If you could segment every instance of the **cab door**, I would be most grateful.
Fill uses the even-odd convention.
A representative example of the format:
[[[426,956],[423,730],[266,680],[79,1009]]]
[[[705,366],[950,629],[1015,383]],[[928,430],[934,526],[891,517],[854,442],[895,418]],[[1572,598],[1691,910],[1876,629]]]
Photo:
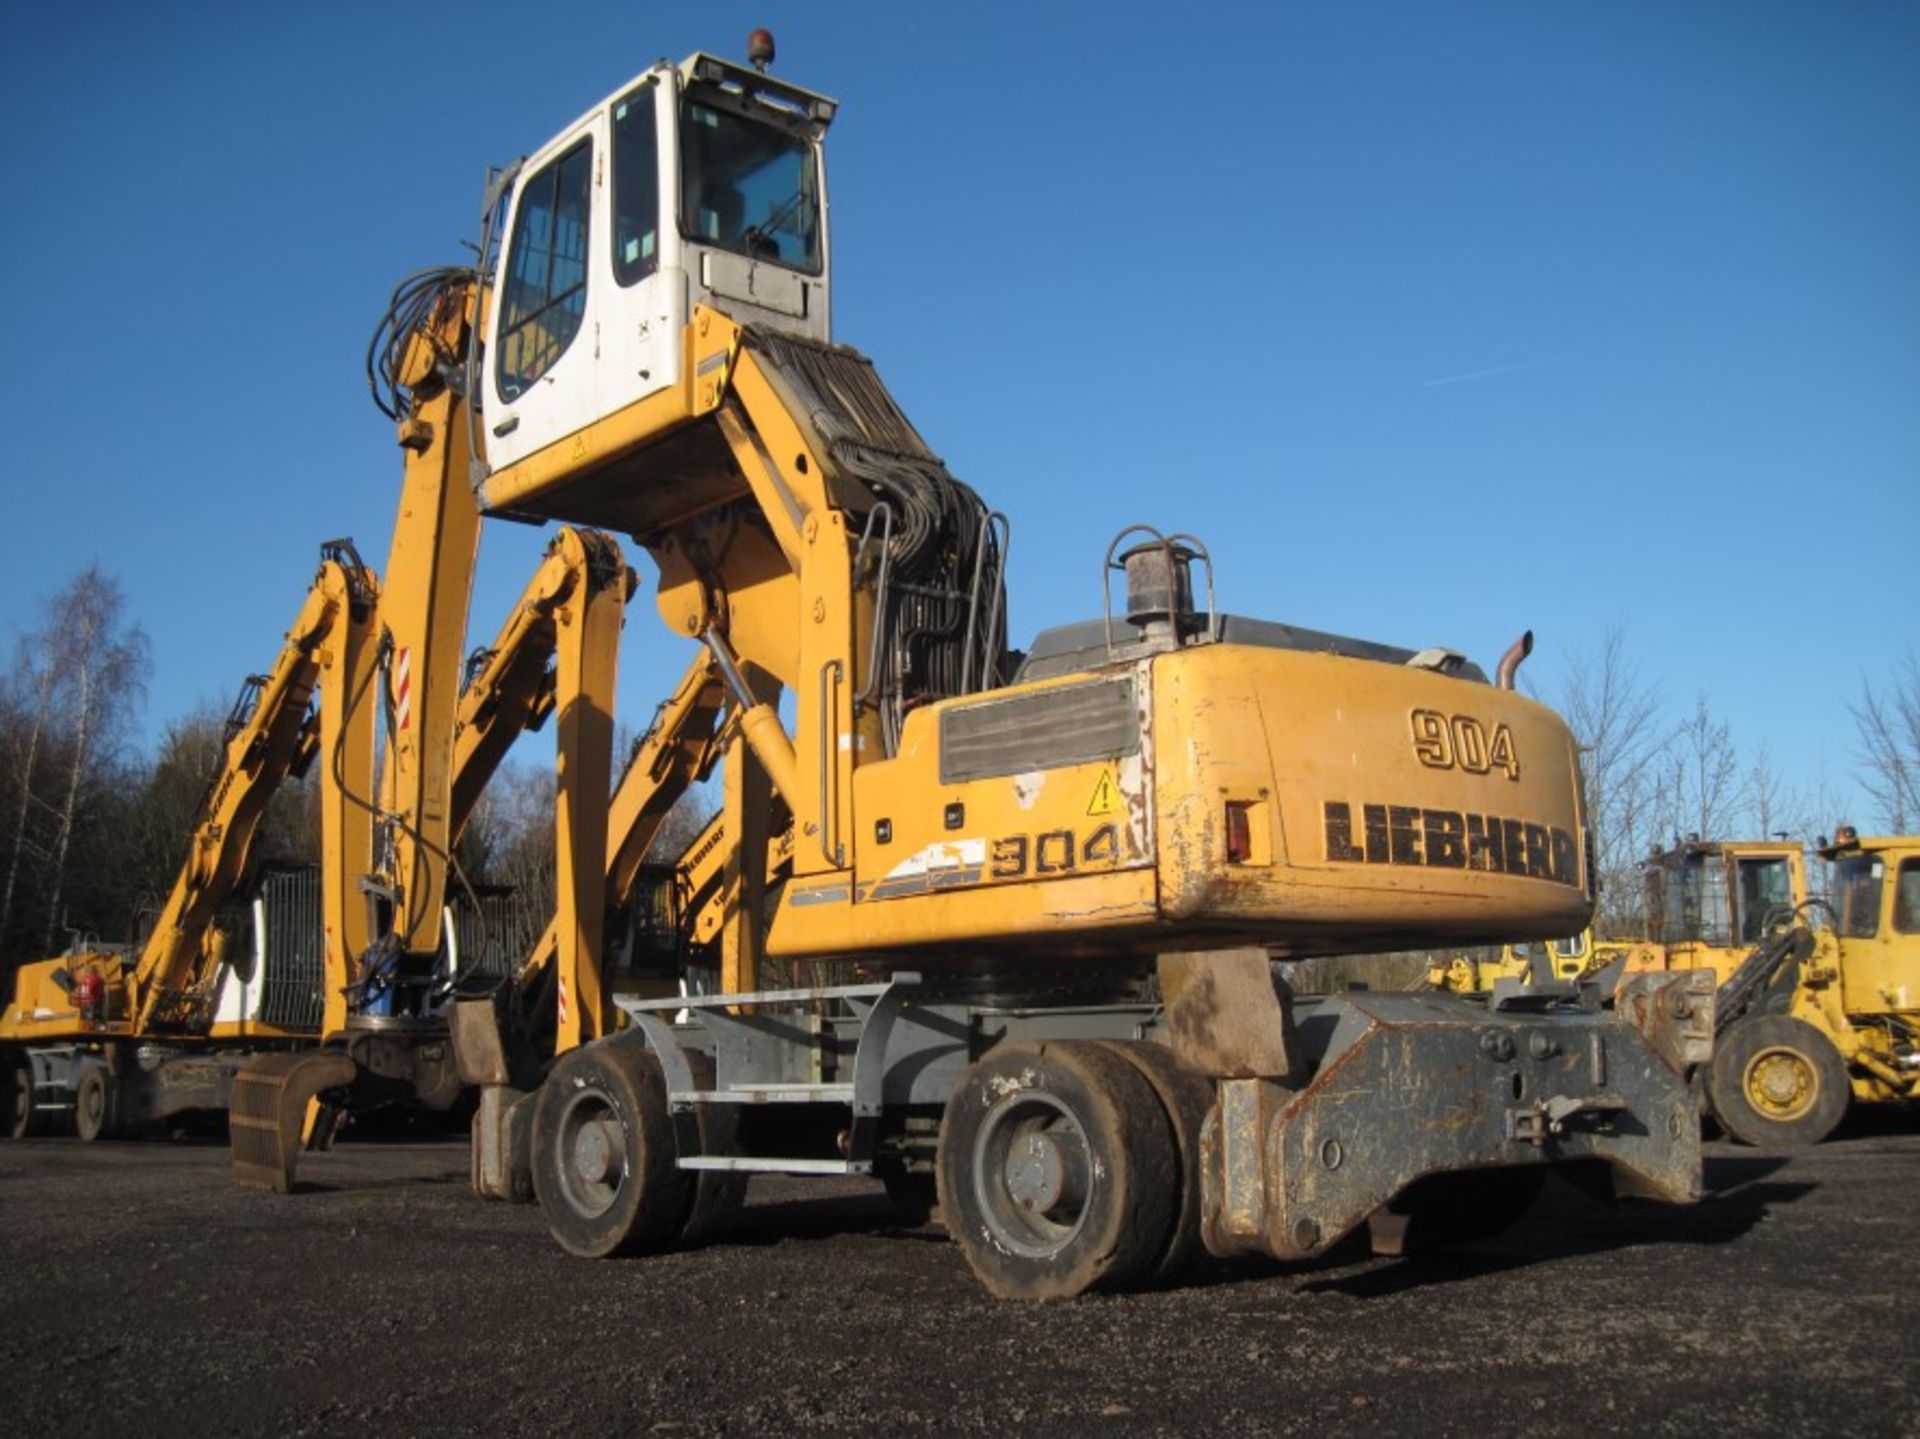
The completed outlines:
[[[602,414],[612,414],[679,381],[682,331],[686,322],[687,290],[672,202],[677,156],[671,140],[674,130],[672,70],[663,77],[658,71],[612,104],[609,111],[610,173],[608,242],[596,283],[601,286],[595,312],[599,331],[598,400]]]
[[[484,391],[487,456],[491,468],[500,469],[583,428],[598,416],[595,311],[600,286],[593,261],[594,242],[605,226],[604,169],[606,122],[604,112],[595,112],[529,160],[515,188],[506,227],[507,238],[491,301]]]
[[[1844,857],[1836,864],[1835,906],[1840,943],[1844,1004],[1849,1015],[1864,1016],[1920,1010],[1920,857],[1870,852]]]

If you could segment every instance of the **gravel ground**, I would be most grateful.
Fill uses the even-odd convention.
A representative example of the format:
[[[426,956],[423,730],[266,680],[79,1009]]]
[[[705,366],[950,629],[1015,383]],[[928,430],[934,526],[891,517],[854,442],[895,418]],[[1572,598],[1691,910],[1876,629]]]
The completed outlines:
[[[1556,1183],[1516,1230],[1434,1261],[1376,1261],[1353,1249],[1312,1267],[1214,1267],[1181,1290],[1032,1307],[990,1302],[936,1228],[900,1230],[874,1187],[761,1179],[733,1239],[702,1251],[599,1264],[567,1259],[547,1240],[537,1209],[482,1204],[465,1189],[465,1147],[451,1143],[349,1144],[302,1164],[312,1190],[287,1199],[231,1191],[224,1147],[208,1144],[0,1143],[0,1262],[8,1319],[0,1334],[0,1422],[14,1435],[821,1434],[1011,1433],[1384,1435],[1917,1434],[1914,1184],[1920,1177],[1920,1120],[1881,1117],[1793,1157],[1713,1145],[1710,1201],[1692,1209],[1603,1208]]]

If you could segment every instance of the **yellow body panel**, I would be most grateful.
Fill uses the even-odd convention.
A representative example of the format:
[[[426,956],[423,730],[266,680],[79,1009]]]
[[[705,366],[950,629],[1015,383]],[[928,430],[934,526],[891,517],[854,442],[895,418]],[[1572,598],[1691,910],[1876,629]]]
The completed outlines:
[[[941,714],[1088,682],[1079,674],[931,706],[909,716],[898,755],[854,771],[853,871],[796,878],[784,892],[768,948],[787,956],[982,944],[1062,957],[1094,948],[1144,957],[1166,949],[1246,939],[1292,955],[1393,947],[1410,931],[1464,938],[1552,935],[1582,928],[1590,913],[1577,774],[1570,735],[1554,714],[1516,694],[1415,669],[1309,652],[1220,644],[1183,648],[1131,666],[1141,706],[1139,744],[1128,754],[956,783],[940,781]],[[1487,735],[1503,729],[1511,763],[1475,770],[1422,760],[1411,715],[1464,715]],[[1227,806],[1245,806],[1246,851],[1229,854]]]

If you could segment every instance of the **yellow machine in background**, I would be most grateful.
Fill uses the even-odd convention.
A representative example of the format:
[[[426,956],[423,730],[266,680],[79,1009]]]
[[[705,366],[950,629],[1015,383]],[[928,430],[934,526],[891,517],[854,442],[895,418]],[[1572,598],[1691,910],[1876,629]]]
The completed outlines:
[[[1596,941],[1589,928],[1574,936],[1547,941],[1507,942],[1493,959],[1469,954],[1453,954],[1438,960],[1430,967],[1425,983],[1427,988],[1458,994],[1490,994],[1497,983],[1534,984],[1546,981],[1577,982],[1602,975],[1613,966],[1623,963],[1634,942],[1621,940]]]
[[[201,802],[181,870],[140,954],[94,949],[23,967],[16,973],[13,997],[0,1019],[0,1075],[4,1073],[10,1133],[25,1138],[70,1113],[81,1137],[94,1140],[131,1125],[193,1109],[225,1108],[238,1059],[249,1051],[313,1041],[313,1028],[252,1006],[223,1015],[221,998],[229,970],[225,936],[215,921],[251,873],[256,830],[279,783],[344,742],[346,697],[364,678],[372,658],[377,582],[347,541],[323,546],[322,563],[271,672],[248,679],[228,718],[221,761]],[[351,831],[359,821],[333,794],[321,807],[329,833]]]
[[[376,807],[351,777],[371,769],[371,688],[380,663],[380,586],[347,541],[326,545],[319,573],[272,672],[249,679],[228,720],[221,762],[208,785],[179,876],[138,955],[93,948],[21,968],[0,1023],[0,1057],[10,1131],[21,1138],[70,1117],[82,1139],[98,1139],[186,1112],[228,1110],[237,1071],[252,1060],[288,1067],[340,1026],[352,991],[370,980],[349,963],[368,931],[368,906],[351,881],[371,857]],[[515,739],[571,703],[578,686],[560,666],[588,594],[616,585],[623,599],[634,583],[613,541],[589,531],[562,529],[493,643],[471,655],[451,729],[449,832],[455,839]],[[317,933],[246,956],[233,954],[219,916],[251,884],[257,826],[278,786],[316,762],[323,860]],[[320,950],[311,972],[276,974],[275,965]],[[249,962],[266,969],[239,985],[236,972]],[[450,921],[436,916],[436,947]]]
[[[1861,838],[1844,828],[1837,841],[1818,850],[1833,871],[1831,899],[1810,898],[1802,845],[1785,842],[1691,842],[1651,857],[1644,869],[1653,940],[1629,951],[1627,974],[1710,968],[1721,994],[1721,1027],[1705,1089],[1713,1114],[1730,1133],[1751,1144],[1779,1147],[1818,1143],[1839,1123],[1852,1099],[1864,1102],[1910,1101],[1920,1096],[1920,838]]]

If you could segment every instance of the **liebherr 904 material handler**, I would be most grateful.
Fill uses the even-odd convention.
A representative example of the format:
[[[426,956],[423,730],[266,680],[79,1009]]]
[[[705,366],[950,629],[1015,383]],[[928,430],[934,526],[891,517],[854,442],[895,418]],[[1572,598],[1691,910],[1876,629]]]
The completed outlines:
[[[1575,745],[1561,720],[1511,688],[1517,647],[1493,683],[1457,653],[1369,643],[1221,613],[1203,545],[1139,528],[1089,552],[1089,577],[1124,582],[1100,619],[1041,634],[1022,658],[1005,643],[1006,520],[946,470],[861,354],[833,343],[823,143],[836,103],[764,72],[772,42],[756,34],[752,68],[703,54],[648,69],[512,170],[493,191],[478,272],[446,274],[412,352],[418,399],[400,416],[411,459],[466,493],[456,543],[483,513],[628,533],[654,558],[666,629],[704,647],[727,690],[722,831],[729,852],[722,995],[620,1000],[630,1026],[612,1035],[606,1004],[534,1091],[495,1096],[532,1122],[487,1127],[485,1173],[528,1172],[554,1237],[582,1256],[663,1247],[710,1229],[745,1173],[935,1175],[950,1232],[994,1294],[1049,1297],[1170,1274],[1197,1250],[1313,1256],[1362,1224],[1395,1253],[1461,1216],[1508,1214],[1549,1162],[1585,1165],[1621,1192],[1685,1201],[1700,1193],[1697,1119],[1678,1066],[1703,1057],[1713,995],[1687,975],[1651,977],[1634,1025],[1548,993],[1500,1007],[1439,994],[1293,999],[1275,980],[1269,957],[1560,936],[1585,925],[1592,905]],[[861,982],[775,991],[754,988],[762,959],[854,962]],[[488,1071],[497,1006],[471,1004],[453,1024],[464,1070]],[[768,887],[774,793],[792,817],[792,868]]]

